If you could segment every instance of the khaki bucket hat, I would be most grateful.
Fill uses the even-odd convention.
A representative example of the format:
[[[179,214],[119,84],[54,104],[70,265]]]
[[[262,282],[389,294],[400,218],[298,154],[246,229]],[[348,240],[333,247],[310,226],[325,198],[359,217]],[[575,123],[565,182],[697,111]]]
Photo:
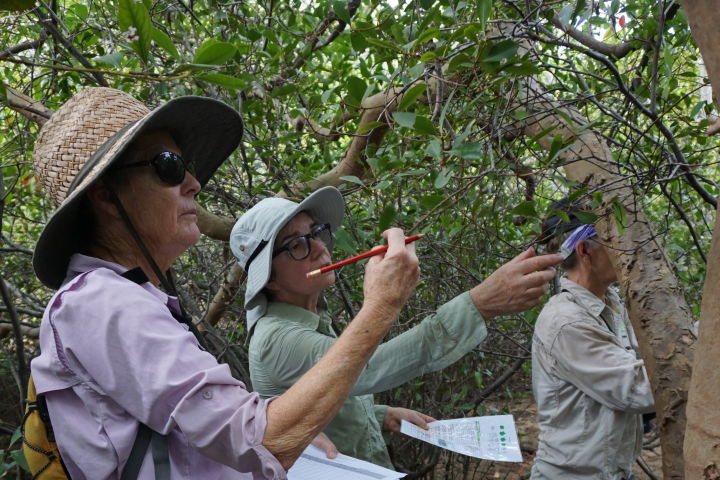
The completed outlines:
[[[245,306],[247,313],[248,331],[251,331],[256,322],[265,314],[268,300],[262,291],[269,280],[272,267],[272,253],[277,235],[294,216],[301,212],[308,212],[316,221],[329,224],[332,232],[336,231],[342,223],[345,205],[342,195],[335,187],[327,186],[317,190],[299,203],[283,198],[266,198],[255,205],[239,218],[232,229],[230,237],[230,247],[237,260],[240,267],[247,272],[247,278],[245,294]]]
[[[37,242],[33,257],[33,266],[36,274],[43,284],[54,289],[59,288],[63,282],[70,257],[81,250],[84,244],[82,219],[79,214],[86,189],[106,171],[125,151],[128,146],[143,132],[156,129],[163,129],[169,132],[181,150],[184,158],[195,163],[197,181],[204,186],[219,166],[237,147],[242,137],[243,125],[239,114],[231,107],[214,99],[192,96],[180,97],[164,104],[151,111],[142,102],[119,90],[108,88],[88,88],[79,92],[60,107],[43,126],[36,140],[33,163],[35,173],[56,210],[45,226]]]

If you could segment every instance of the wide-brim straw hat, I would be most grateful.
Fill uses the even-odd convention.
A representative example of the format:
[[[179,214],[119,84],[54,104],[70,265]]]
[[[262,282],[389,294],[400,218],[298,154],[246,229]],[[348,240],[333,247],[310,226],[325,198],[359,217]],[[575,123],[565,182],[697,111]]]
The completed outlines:
[[[345,205],[342,195],[335,187],[328,186],[317,190],[299,203],[283,198],[266,198],[255,205],[239,218],[233,227],[230,237],[230,246],[241,268],[247,272],[245,296],[245,304],[249,332],[258,320],[266,313],[267,299],[262,291],[269,280],[272,268],[272,254],[278,233],[294,216],[301,212],[306,212],[319,223],[328,223],[334,233],[342,223]]]
[[[197,181],[204,186],[219,166],[237,147],[242,137],[243,125],[239,114],[231,107],[214,99],[192,96],[180,97],[164,104],[151,111],[142,103],[124,92],[109,88],[88,88],[79,92],[60,107],[43,126],[37,138],[34,154],[34,169],[49,198],[58,208],[46,224],[36,245],[33,258],[33,266],[36,274],[43,284],[56,290],[63,283],[70,257],[80,251],[87,239],[80,234],[83,230],[79,213],[85,191],[96,180],[124,153],[129,145],[142,133],[150,130],[161,129],[170,133],[185,159],[195,163]]]

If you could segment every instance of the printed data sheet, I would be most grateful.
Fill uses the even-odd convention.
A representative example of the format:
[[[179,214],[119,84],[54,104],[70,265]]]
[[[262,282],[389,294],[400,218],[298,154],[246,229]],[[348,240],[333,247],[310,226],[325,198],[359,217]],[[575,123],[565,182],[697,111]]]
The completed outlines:
[[[514,421],[512,415],[498,415],[492,416],[475,417],[446,420],[440,420],[428,423],[429,430],[424,430],[404,420],[401,424],[401,432],[407,435],[455,452],[478,458],[498,461],[521,462],[522,458]]]
[[[288,472],[288,480],[396,480],[407,475],[384,468],[371,463],[341,454],[334,459],[328,459],[322,450],[310,445],[301,455]]]

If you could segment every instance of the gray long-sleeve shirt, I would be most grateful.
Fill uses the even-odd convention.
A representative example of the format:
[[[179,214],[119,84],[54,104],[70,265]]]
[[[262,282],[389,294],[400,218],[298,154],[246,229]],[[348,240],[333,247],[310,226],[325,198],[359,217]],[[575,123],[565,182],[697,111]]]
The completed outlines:
[[[604,301],[574,282],[564,278],[560,280],[561,292],[550,299],[537,320],[532,344],[533,390],[537,403],[540,432],[539,445],[532,471],[532,480],[619,480],[628,476],[642,446],[642,427],[641,414],[654,411],[654,400],[644,364],[637,354],[638,345],[624,306],[615,290],[609,288]]]

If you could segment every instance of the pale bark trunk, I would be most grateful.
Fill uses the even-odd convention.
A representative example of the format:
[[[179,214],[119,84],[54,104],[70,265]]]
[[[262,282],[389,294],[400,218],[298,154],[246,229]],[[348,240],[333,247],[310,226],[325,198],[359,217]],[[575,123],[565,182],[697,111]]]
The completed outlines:
[[[663,472],[666,480],[683,478],[683,437],[685,429],[685,406],[690,379],[693,350],[693,340],[690,330],[692,320],[690,312],[669,260],[665,254],[626,180],[617,173],[609,147],[602,137],[591,130],[578,128],[590,122],[578,113],[547,97],[539,84],[529,81],[527,89],[518,101],[522,109],[531,113],[524,125],[526,135],[534,137],[549,127],[556,129],[538,140],[545,148],[549,148],[555,135],[560,135],[565,139],[574,139],[570,147],[561,154],[567,178],[603,192],[606,205],[598,212],[601,216],[597,226],[599,234],[615,254],[610,256],[613,261],[654,392],[663,453]],[[609,203],[615,196],[623,203],[628,213],[628,221],[624,234],[620,234]],[[557,109],[564,112],[573,123],[554,113]]]
[[[717,405],[720,393],[720,226],[716,219],[716,224],[711,248],[708,258],[700,318],[700,327],[693,375],[690,387],[687,409],[687,431],[685,439],[685,473],[687,479],[720,479],[720,410]],[[700,49],[714,93],[720,92],[720,16],[717,0],[685,0],[683,4],[693,36]]]

